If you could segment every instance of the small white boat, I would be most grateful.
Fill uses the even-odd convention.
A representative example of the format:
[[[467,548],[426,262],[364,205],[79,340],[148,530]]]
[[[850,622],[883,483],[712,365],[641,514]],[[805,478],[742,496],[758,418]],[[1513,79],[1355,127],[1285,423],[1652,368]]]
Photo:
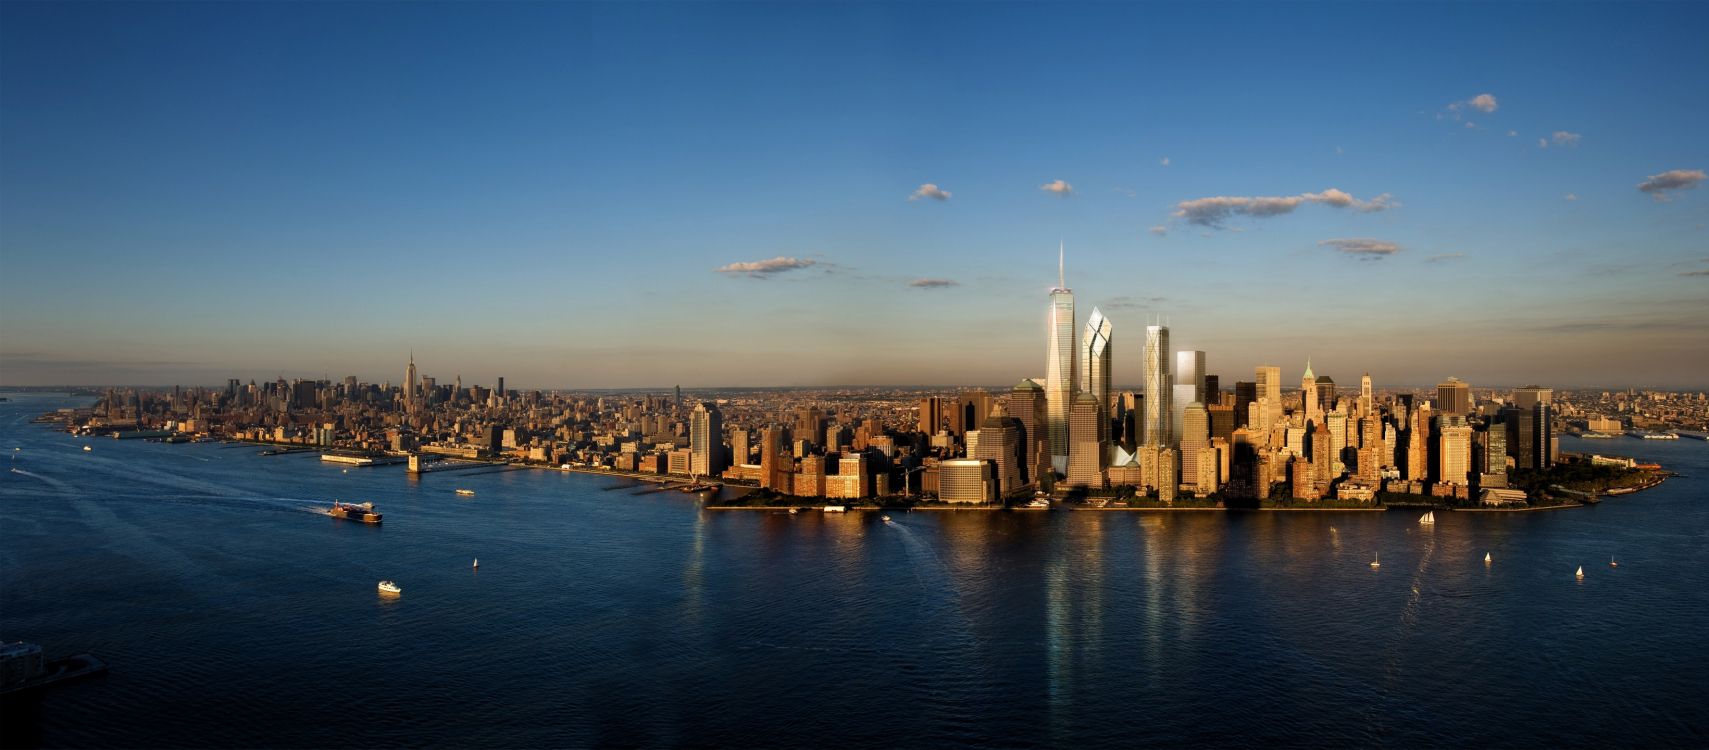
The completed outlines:
[[[1576,578],[1582,580],[1584,577],[1584,572],[1582,566],[1579,566],[1576,573]]]
[[[1486,552],[1486,555],[1483,562],[1487,565],[1492,563],[1492,558],[1490,553]]]
[[[1428,511],[1420,517],[1419,522],[1422,525],[1435,525],[1435,520],[1433,511]]]
[[[1374,552],[1374,558],[1370,565],[1371,569],[1380,568],[1380,555]]]
[[[1610,566],[1612,567],[1616,567],[1619,565],[1611,555]]]
[[[788,510],[788,514],[794,515],[799,513],[799,508],[792,507]]]
[[[892,522],[891,518],[887,515],[881,516],[881,521],[885,523],[890,523]]]
[[[459,488],[455,490],[456,495],[467,496],[471,496],[475,495],[475,491],[469,489]]]
[[[387,580],[383,580],[378,583],[377,587],[380,592],[394,594],[401,594],[401,588],[394,582]]]
[[[92,451],[92,447],[88,445],[83,445],[82,450],[87,452]]]
[[[828,505],[823,507],[823,512],[830,513],[840,513],[846,511],[846,507],[841,505]]]
[[[472,567],[478,569],[479,566],[478,559],[479,558],[475,558]]]

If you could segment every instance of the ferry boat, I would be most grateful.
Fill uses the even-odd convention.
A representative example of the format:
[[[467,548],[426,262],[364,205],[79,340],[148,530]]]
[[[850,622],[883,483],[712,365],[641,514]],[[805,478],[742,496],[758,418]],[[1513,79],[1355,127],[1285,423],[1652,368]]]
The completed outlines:
[[[394,582],[387,580],[382,580],[377,585],[378,591],[391,594],[401,594],[401,588]]]
[[[467,496],[472,496],[476,494],[472,489],[459,488],[455,490],[456,495]]]
[[[325,512],[332,517],[372,524],[379,524],[382,519],[382,514],[375,512],[373,503],[369,502],[358,504],[348,504],[335,500],[333,506]]]
[[[1638,430],[1632,430],[1625,433],[1629,436],[1649,440],[1677,440],[1679,436],[1671,432],[1661,432]]]
[[[1602,432],[1585,432],[1579,434],[1578,437],[1585,439],[1614,439],[1618,435]]]

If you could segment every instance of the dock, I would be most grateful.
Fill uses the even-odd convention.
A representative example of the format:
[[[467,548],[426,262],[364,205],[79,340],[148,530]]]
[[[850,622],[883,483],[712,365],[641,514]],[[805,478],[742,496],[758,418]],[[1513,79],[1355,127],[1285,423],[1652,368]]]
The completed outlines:
[[[408,461],[407,457],[397,456],[372,456],[355,454],[323,453],[319,459],[324,462],[363,467],[400,464]]]

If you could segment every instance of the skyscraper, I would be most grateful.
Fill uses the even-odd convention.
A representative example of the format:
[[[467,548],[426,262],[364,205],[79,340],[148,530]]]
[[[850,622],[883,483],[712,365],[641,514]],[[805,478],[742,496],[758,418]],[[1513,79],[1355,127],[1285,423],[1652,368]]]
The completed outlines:
[[[1183,419],[1188,405],[1196,402],[1203,405],[1207,402],[1204,394],[1205,352],[1196,350],[1185,350],[1175,352],[1172,389],[1171,418],[1171,434],[1177,442],[1181,440]],[[1191,478],[1195,476],[1183,468],[1182,478]]]
[[[1102,418],[1103,410],[1090,393],[1082,392],[1076,395],[1071,412],[1071,450],[1067,479],[1068,485],[1102,489],[1106,484],[1104,471],[1108,449],[1102,433],[1098,428],[1098,423]]]
[[[1059,284],[1050,291],[1050,300],[1047,312],[1047,356],[1045,393],[1047,405],[1047,437],[1053,471],[1066,474],[1069,452],[1069,414],[1076,377],[1074,331],[1075,317],[1073,292],[1065,286],[1063,248],[1059,246]]]
[[[1145,395],[1143,404],[1144,410],[1143,439],[1145,444],[1166,447],[1173,446],[1172,420],[1169,413],[1173,403],[1172,394],[1173,382],[1170,373],[1169,334],[1167,326],[1149,324],[1146,328],[1146,341],[1143,353],[1142,376]]]
[[[1112,325],[1095,306],[1086,325],[1079,348],[1080,358],[1078,363],[1080,388],[1091,395],[1098,406],[1099,421],[1097,425],[1098,437],[1106,440],[1109,436],[1109,417],[1113,354],[1111,335]],[[1070,440],[1078,440],[1071,429]]]
[[[1022,381],[1011,389],[1009,413],[1018,421],[1021,432],[1020,441],[1023,451],[1022,482],[1036,482],[1043,464],[1048,464],[1047,442],[1042,430],[1045,420],[1045,409],[1044,390],[1036,380],[1028,378]]]
[[[413,412],[415,404],[415,390],[417,379],[417,372],[416,367],[413,361],[413,351],[411,351],[408,364],[406,371],[406,377],[403,389],[405,410]]]
[[[1374,402],[1372,381],[1368,371],[1361,376],[1359,408],[1360,410],[1360,416],[1367,416],[1371,414],[1374,407]]]
[[[1464,416],[1471,412],[1472,408],[1469,384],[1454,377],[1450,377],[1445,381],[1437,385],[1437,411],[1445,415],[1453,415]]]
[[[999,400],[978,428],[979,440],[973,458],[990,461],[994,465],[1000,498],[1019,490],[1023,483],[1024,448],[1021,442],[1022,429],[1019,420],[1009,414],[1003,404]]]
[[[1305,421],[1322,422],[1318,415],[1322,405],[1318,403],[1318,392],[1316,388],[1316,379],[1309,358],[1301,382],[1303,417]]]
[[[1185,482],[1198,484],[1200,473],[1199,463],[1202,458],[1201,451],[1209,445],[1209,435],[1208,412],[1202,403],[1194,401],[1185,406],[1183,417],[1183,428],[1180,434],[1180,455],[1181,467],[1180,476]],[[1207,492],[1214,490],[1214,486],[1203,491]]]
[[[722,417],[716,406],[709,402],[700,402],[690,415],[690,474],[702,477],[715,477],[723,473]]]
[[[1280,366],[1261,365],[1256,368],[1256,396],[1254,400],[1267,399],[1266,410],[1266,420],[1264,429],[1268,430],[1270,425],[1276,424],[1280,419],[1282,411],[1281,402],[1281,384]],[[1259,442],[1264,445],[1264,440]]]

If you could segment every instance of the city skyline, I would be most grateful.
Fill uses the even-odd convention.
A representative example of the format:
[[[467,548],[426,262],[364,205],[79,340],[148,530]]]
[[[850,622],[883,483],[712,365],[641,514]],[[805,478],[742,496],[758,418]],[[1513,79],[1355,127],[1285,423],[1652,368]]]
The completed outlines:
[[[351,374],[380,383],[412,347],[428,371],[485,383],[502,374],[517,388],[788,387],[991,384],[1048,376],[1039,360],[1039,312],[1053,280],[1048,246],[1067,244],[1066,285],[1111,322],[1115,386],[1137,384],[1146,323],[1169,322],[1174,350],[1207,352],[1207,371],[1229,383],[1271,363],[1290,386],[1306,358],[1322,373],[1428,387],[1449,376],[1488,386],[1701,388],[1709,354],[1709,199],[1699,185],[1709,164],[1709,51],[1696,41],[1709,23],[1704,6],[1478,7],[1449,6],[1129,7],[608,6],[116,5],[92,15],[77,5],[0,5],[0,256],[0,386],[200,383]],[[1231,84],[1273,67],[1272,80],[1229,97]],[[1351,33],[1385,23],[1416,31],[1398,38]],[[1482,43],[1442,46],[1474,27]]]

